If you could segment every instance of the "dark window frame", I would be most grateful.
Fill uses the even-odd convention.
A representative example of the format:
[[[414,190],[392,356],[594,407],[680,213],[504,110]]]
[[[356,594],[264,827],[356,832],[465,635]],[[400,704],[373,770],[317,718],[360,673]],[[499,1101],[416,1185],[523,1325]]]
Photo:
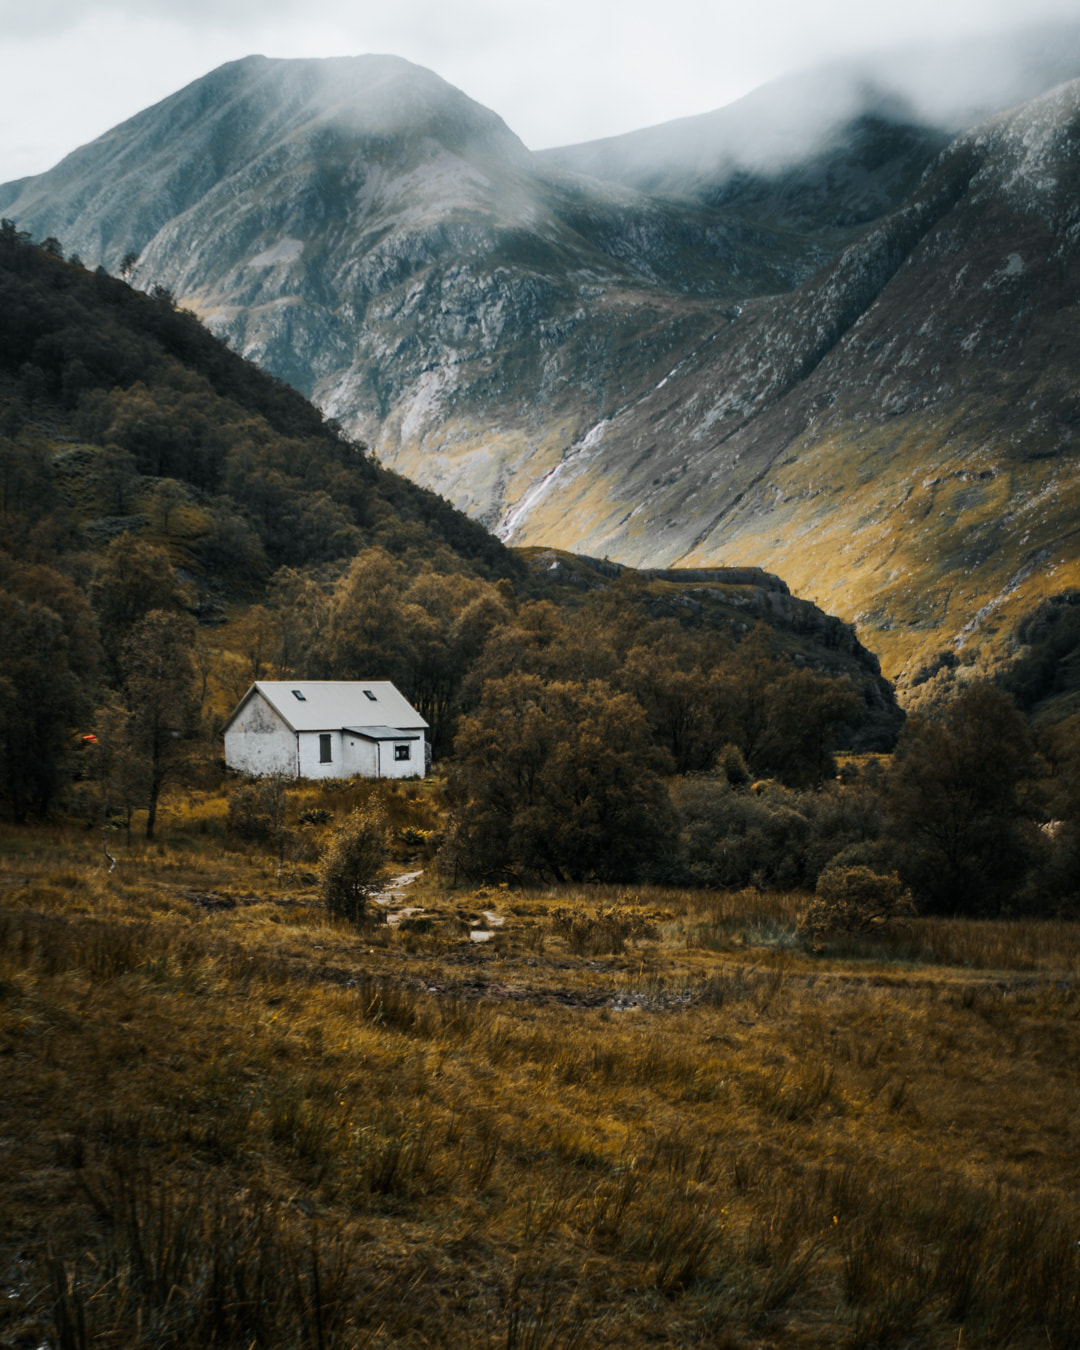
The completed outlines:
[[[319,733],[320,764],[328,764],[333,762],[332,757],[332,737],[331,733]]]

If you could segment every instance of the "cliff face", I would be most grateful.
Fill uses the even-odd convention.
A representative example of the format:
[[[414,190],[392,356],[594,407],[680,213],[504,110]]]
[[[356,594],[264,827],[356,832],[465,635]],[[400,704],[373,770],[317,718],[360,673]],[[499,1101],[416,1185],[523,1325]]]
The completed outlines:
[[[0,189],[0,210],[39,237],[53,233],[87,262],[116,269],[125,253],[137,252],[136,285],[165,285],[237,349],[304,391],[393,466],[449,497],[512,543],[558,544],[647,566],[755,564],[784,575],[795,591],[856,622],[893,672],[943,645],[981,642],[1023,605],[1078,582],[1071,523],[1074,475],[1078,93],[1070,84],[958,136],[879,95],[845,108],[801,156],[753,173],[718,154],[657,166],[665,138],[629,171],[612,153],[531,155],[500,119],[430,73],[393,57],[322,62],[250,59],[222,68],[69,157],[48,174]]]

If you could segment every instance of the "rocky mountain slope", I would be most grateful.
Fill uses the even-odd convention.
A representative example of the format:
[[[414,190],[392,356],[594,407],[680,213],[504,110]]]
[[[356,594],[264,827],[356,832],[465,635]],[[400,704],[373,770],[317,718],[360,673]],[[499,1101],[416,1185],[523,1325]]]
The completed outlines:
[[[87,262],[116,269],[125,253],[138,253],[137,284],[167,286],[236,348],[307,393],[389,461],[492,522],[521,495],[541,464],[554,462],[581,420],[649,377],[670,351],[692,349],[711,328],[716,305],[789,287],[819,264],[824,252],[782,231],[723,225],[706,209],[688,209],[536,167],[527,151],[498,118],[428,72],[393,57],[274,63],[257,57],[223,68],[69,157],[47,175],[0,191],[0,209],[37,236],[56,235]]]
[[[1080,83],[1071,83],[956,140],[929,171],[916,194],[812,281],[789,296],[751,301],[705,357],[672,371],[666,383],[616,414],[560,473],[560,489],[515,522],[518,536],[547,537],[557,515],[562,530],[618,557],[697,564],[751,560],[786,576],[796,589],[876,632],[874,643],[894,669],[928,645],[985,638],[1024,607],[1077,583],[1077,302],[1080,297]],[[664,445],[679,445],[679,455],[660,460]]]
[[[859,627],[895,673],[947,644],[977,645],[1026,605],[1077,581],[1070,531],[1074,404],[1077,88],[1069,85],[950,140],[962,110],[931,116],[880,83],[844,99],[820,136],[791,160],[731,165],[731,117],[703,119],[691,162],[666,154],[661,180],[635,144],[633,174],[582,152],[532,156],[501,120],[431,74],[392,57],[322,62],[250,59],[222,68],[70,156],[47,175],[0,188],[0,213],[112,270],[133,251],[136,285],[164,285],[238,349],[298,387],[396,468],[445,494],[512,543],[556,544],[643,565],[761,565]],[[1067,70],[1078,54],[1063,40],[1040,78]]]

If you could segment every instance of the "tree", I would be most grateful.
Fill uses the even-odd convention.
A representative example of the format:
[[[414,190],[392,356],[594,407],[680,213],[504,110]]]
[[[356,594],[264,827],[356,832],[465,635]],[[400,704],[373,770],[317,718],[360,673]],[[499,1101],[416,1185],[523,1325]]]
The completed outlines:
[[[352,812],[334,833],[320,863],[320,894],[326,908],[334,916],[359,924],[365,916],[368,899],[387,852],[387,839],[385,819],[377,803],[369,803],[365,808]]]
[[[99,559],[90,591],[90,599],[97,613],[102,643],[110,672],[115,682],[120,679],[123,650],[132,630],[151,610],[178,612],[183,606],[184,597],[167,554],[133,535],[125,534],[113,540]]]
[[[98,455],[96,461],[96,479],[101,499],[101,508],[108,514],[124,517],[129,515],[135,500],[139,482],[135,458],[131,452],[114,445],[108,445]]]
[[[682,670],[673,662],[671,644],[662,647],[636,647],[629,652],[619,671],[619,684],[635,696],[645,709],[656,740],[670,752],[678,773],[707,769],[715,755],[719,741],[714,683],[700,666]]]
[[[101,802],[101,817],[103,831],[112,813],[118,812],[123,816],[128,846],[131,842],[132,815],[135,809],[146,801],[148,793],[147,764],[139,742],[135,716],[125,707],[118,695],[112,694],[94,715],[94,755]]]
[[[42,441],[0,437],[0,516],[3,520],[5,540],[10,541],[14,534],[12,517],[18,515],[34,519],[55,508],[55,490],[52,481],[47,447]]]
[[[170,532],[170,520],[177,510],[190,501],[188,492],[184,485],[171,478],[165,478],[158,481],[153,492],[154,505],[160,514],[164,533],[167,537]]]
[[[755,776],[776,778],[790,787],[818,786],[835,775],[834,751],[842,728],[858,719],[859,697],[848,679],[800,668],[773,653],[766,625],[759,625],[722,665],[717,677],[723,711],[722,723]]]
[[[449,785],[453,824],[443,865],[470,876],[491,877],[510,872],[566,879],[633,880],[645,876],[665,850],[674,847],[675,823],[662,773],[670,770],[670,759],[654,747],[644,712],[635,700],[596,680],[584,686],[566,682],[546,684],[535,675],[513,675],[487,684],[478,713],[464,720],[455,743],[456,756]]]
[[[901,876],[910,884],[922,906],[940,911],[974,912],[994,910],[1010,896],[1030,857],[1029,822],[1020,793],[1021,782],[1032,770],[1033,748],[1027,724],[1008,695],[988,684],[973,684],[942,709],[934,719],[911,717],[903,732],[886,785],[886,834]]]
[[[790,786],[815,787],[836,776],[836,764],[833,755],[840,727],[855,720],[858,710],[858,697],[848,681],[808,670],[790,669],[777,675],[768,686],[768,728],[758,749],[755,764],[758,772],[775,777]]]
[[[24,823],[31,812],[46,813],[62,782],[67,749],[71,743],[71,733],[87,709],[86,688],[69,663],[70,646],[61,617],[46,605],[0,591],[0,631],[4,632],[0,652],[0,780],[16,823]]]
[[[66,577],[45,565],[12,563],[0,554],[0,753],[0,788],[7,797],[15,821],[24,822],[30,812],[45,813],[64,780],[73,734],[90,707],[89,696],[100,660],[93,615],[79,589]]]
[[[346,575],[334,589],[330,610],[321,646],[324,665],[339,679],[372,678],[372,671],[379,671],[379,677],[403,686],[404,648],[400,599],[404,584],[404,570],[399,562],[381,549],[368,549],[354,558]]]
[[[818,877],[815,897],[802,919],[799,927],[816,941],[828,936],[863,936],[882,931],[890,923],[914,916],[915,909],[911,896],[896,873],[882,874],[866,866],[837,863],[824,870]]]
[[[488,583],[456,572],[446,574],[427,567],[416,572],[382,549],[369,549],[358,555],[333,590],[324,620],[309,642],[315,667],[337,678],[386,678],[394,682],[432,727],[432,741],[437,753],[449,746],[453,719],[459,705],[462,682],[492,629],[510,617],[500,593]]]
[[[1039,751],[1047,774],[1039,786],[1045,794],[1045,807],[1049,819],[1040,834],[1042,864],[1033,880],[1033,898],[1037,897],[1041,909],[1058,909],[1064,905],[1074,910],[1080,897],[1080,713],[1044,730],[1039,738]]]
[[[153,609],[132,628],[122,648],[122,675],[127,707],[131,714],[131,739],[145,766],[147,815],[146,839],[153,837],[160,794],[165,783],[180,772],[189,755],[188,739],[197,721],[194,667],[190,653],[194,642],[194,625],[188,617]]]
[[[728,738],[739,748],[752,772],[760,773],[759,760],[768,740],[771,723],[770,686],[777,673],[778,663],[772,650],[766,625],[758,624],[724,663],[718,674],[721,698],[725,709]]]

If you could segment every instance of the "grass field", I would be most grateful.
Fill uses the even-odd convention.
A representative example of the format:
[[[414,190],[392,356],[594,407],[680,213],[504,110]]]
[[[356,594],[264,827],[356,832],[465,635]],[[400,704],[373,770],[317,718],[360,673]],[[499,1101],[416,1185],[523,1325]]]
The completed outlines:
[[[579,1346],[1080,1347],[1080,924],[917,920],[898,933],[810,952],[795,931],[806,896],[649,890],[449,891],[428,870],[374,907],[380,920],[361,931],[325,919],[310,866],[227,846],[210,798],[166,816],[159,845],[109,844],[120,863],[110,874],[96,833],[63,826],[0,830],[0,1147],[3,1159],[0,1344],[21,1348],[475,1346],[525,1350]],[[394,871],[417,871],[402,850]]]

